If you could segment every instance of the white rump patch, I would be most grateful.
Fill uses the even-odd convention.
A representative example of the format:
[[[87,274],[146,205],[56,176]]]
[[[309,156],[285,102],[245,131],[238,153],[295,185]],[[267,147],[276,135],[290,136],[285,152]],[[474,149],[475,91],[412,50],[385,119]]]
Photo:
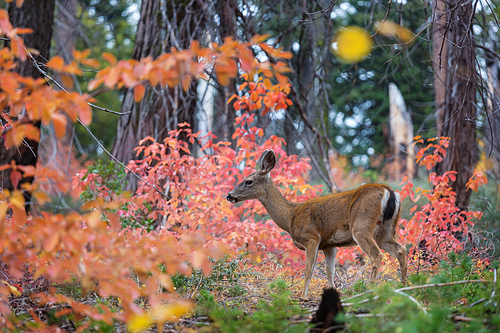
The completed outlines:
[[[400,194],[397,192],[395,192],[396,206],[396,207],[395,211],[397,212],[399,211],[400,203]]]
[[[388,202],[390,195],[389,191],[385,189],[383,197],[381,201],[381,217],[382,217],[385,210],[385,208]]]

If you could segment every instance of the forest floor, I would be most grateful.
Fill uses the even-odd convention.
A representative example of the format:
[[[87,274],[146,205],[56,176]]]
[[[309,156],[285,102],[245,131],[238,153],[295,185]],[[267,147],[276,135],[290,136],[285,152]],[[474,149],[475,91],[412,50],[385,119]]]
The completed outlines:
[[[165,323],[160,331],[155,324],[135,331],[120,322],[111,326],[101,322],[75,318],[71,316],[69,306],[62,304],[52,304],[38,305],[29,294],[48,290],[48,284],[42,280],[34,281],[26,279],[22,295],[12,297],[10,305],[20,321],[32,322],[33,314],[46,323],[68,332],[245,332],[305,332],[320,303],[324,288],[328,287],[324,261],[318,260],[306,300],[300,298],[303,285],[303,269],[292,273],[272,261],[256,265],[242,258],[226,257],[215,261],[210,275],[206,276],[195,270],[191,276],[176,275],[172,279],[181,298],[192,301],[195,306],[189,314],[174,322]],[[394,260],[386,260],[376,283],[368,285],[364,283],[367,266],[361,263],[342,266],[337,266],[335,277],[336,286],[342,301],[352,302],[353,296],[361,295],[359,304],[353,303],[343,308],[349,317],[349,332],[391,332],[400,331],[409,325],[424,325],[414,332],[429,332],[426,325],[434,325],[443,332],[476,332],[480,329],[485,332],[496,332],[500,324],[499,295],[496,291],[500,284],[496,280],[496,263],[487,267],[465,255],[456,255],[443,266],[422,266],[420,270],[411,267],[410,285],[416,288],[406,294],[396,291],[400,287],[398,266]],[[58,292],[89,305],[96,306],[102,304],[115,311],[120,311],[120,300],[113,298],[103,298],[92,292],[83,295],[80,285],[76,284],[54,285]],[[435,284],[429,288],[417,290],[418,286],[431,282]],[[380,316],[393,318],[388,322],[376,318]],[[451,283],[451,287],[439,287],[440,281],[444,285]],[[148,304],[141,304],[139,299],[138,304],[146,308]],[[88,328],[82,330],[85,321]],[[68,314],[61,315],[65,309]]]

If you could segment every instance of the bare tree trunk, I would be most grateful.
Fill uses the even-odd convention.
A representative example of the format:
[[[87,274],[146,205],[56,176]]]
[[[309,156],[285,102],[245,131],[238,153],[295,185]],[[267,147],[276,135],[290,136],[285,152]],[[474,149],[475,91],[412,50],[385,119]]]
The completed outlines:
[[[441,50],[441,68],[435,68],[437,72],[444,71],[442,75],[438,74],[439,80],[436,81],[436,103],[439,113],[437,119],[438,135],[450,137],[450,144],[445,158],[437,166],[438,175],[450,170],[457,171],[457,180],[451,185],[456,193],[456,206],[466,210],[469,204],[471,191],[466,189],[466,183],[472,175],[477,158],[476,133],[476,97],[477,79],[474,43],[472,36],[472,28],[474,13],[473,2],[465,2],[457,0],[446,1],[447,6],[441,1],[437,1],[436,7],[437,13],[444,9],[445,16],[438,18],[437,31],[443,39],[444,47],[434,46],[434,60],[439,59]],[[440,100],[444,91],[444,101]],[[440,28],[444,26],[444,31]]]
[[[62,138],[58,138],[55,133],[53,124],[42,128],[39,149],[39,161],[42,166],[57,170],[66,176],[65,180],[70,181],[71,176],[69,170],[71,163],[73,138],[74,132],[74,125],[70,118],[66,116],[67,120],[66,129],[66,133]],[[56,5],[57,10],[55,20],[54,37],[56,54],[62,57],[67,64],[73,60],[73,55],[72,51],[75,45],[75,39],[78,23],[76,16],[77,0],[57,0]],[[65,195],[55,186],[46,189],[51,196],[54,197]],[[53,78],[67,90],[72,90],[72,86],[65,86],[65,81],[61,79],[61,75],[56,73]],[[75,84],[79,84],[75,76],[69,77]]]
[[[195,121],[197,96],[196,85],[194,81],[186,92],[179,87],[172,88],[152,87],[147,87],[145,96],[140,103],[136,103],[133,98],[133,89],[127,89],[124,93],[121,111],[131,111],[131,113],[119,119],[117,132],[112,151],[113,155],[126,164],[129,160],[138,158],[133,150],[138,146],[140,140],[148,136],[152,137],[157,141],[163,141],[168,135],[169,131],[176,128],[179,123],[186,122],[194,126]],[[155,58],[163,52],[170,51],[171,47],[179,49],[187,49],[192,39],[198,39],[204,33],[200,23],[204,21],[204,16],[197,3],[193,2],[179,4],[164,0],[142,0],[141,12],[132,59],[140,59],[150,56]],[[133,190],[137,187],[135,178],[129,177],[128,189]]]
[[[442,124],[443,122],[446,88],[447,59],[448,53],[448,43],[446,43],[444,38],[447,26],[447,22],[446,6],[444,0],[434,0],[433,7],[433,16],[432,36],[434,79],[435,98],[437,123]]]
[[[215,110],[216,115],[214,119],[218,120],[213,124],[214,132],[216,136],[224,141],[230,142],[232,141],[231,137],[234,132],[235,126],[235,121],[236,113],[233,107],[233,104],[227,104],[227,100],[234,94],[236,93],[236,79],[231,79],[228,86],[219,86],[215,102],[216,107]],[[238,9],[238,4],[236,0],[230,0],[220,1],[220,0],[216,2],[215,9],[220,18],[220,24],[218,28],[221,39],[223,39],[230,36],[234,38],[236,37],[237,29],[237,21],[236,12]]]
[[[489,59],[487,68],[488,82],[487,117],[484,125],[485,145],[485,151],[486,157],[490,159],[493,163],[492,167],[496,175],[500,175],[500,134],[498,130],[500,127],[500,61]]]
[[[121,111],[124,112],[132,111],[127,115],[121,116],[118,122],[118,127],[112,151],[112,154],[119,160],[126,163],[133,158],[133,149],[137,146],[140,139],[138,128],[140,113],[145,105],[137,105],[133,97],[133,89],[127,89],[124,93]],[[158,15],[159,7],[159,1],[143,0],[141,7],[141,16],[138,26],[132,58],[138,60],[146,57],[150,55],[158,55],[160,51],[156,42],[159,38],[160,28],[158,24],[159,19]],[[151,90],[148,87],[148,96]]]
[[[33,33],[22,36],[27,47],[33,48],[39,50],[39,55],[34,59],[41,61],[49,58],[49,54],[53,28],[54,16],[55,0],[25,0],[21,8],[17,8],[14,2],[9,5],[9,17],[13,26],[29,28],[33,29]],[[0,165],[9,164],[13,159],[17,165],[36,165],[38,157],[38,142],[28,140],[24,140],[22,145],[16,148],[6,150],[2,139],[0,139]],[[19,62],[16,71],[21,75],[26,77],[30,76],[36,78],[40,77],[40,74],[32,64],[30,59],[23,62]],[[0,173],[1,189],[13,189],[10,179],[10,170]],[[33,176],[22,180],[20,183],[29,182],[33,182]],[[30,201],[30,196],[26,191],[25,200]],[[40,123],[34,124],[39,127]]]

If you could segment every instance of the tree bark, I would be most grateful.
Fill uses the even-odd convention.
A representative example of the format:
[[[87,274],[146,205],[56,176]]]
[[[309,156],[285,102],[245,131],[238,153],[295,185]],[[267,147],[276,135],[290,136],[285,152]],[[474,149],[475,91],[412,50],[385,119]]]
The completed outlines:
[[[194,126],[196,117],[197,101],[196,82],[193,82],[186,92],[180,87],[171,88],[151,87],[147,86],[145,96],[140,103],[136,103],[133,98],[133,89],[125,89],[121,110],[123,112],[132,111],[127,115],[123,116],[119,119],[117,133],[111,153],[119,160],[127,164],[129,160],[139,158],[134,151],[140,140],[148,136],[153,137],[157,142],[161,142],[167,137],[170,130],[176,129],[179,123],[186,122]],[[163,52],[170,51],[172,47],[179,49],[188,49],[192,39],[198,39],[203,33],[201,23],[204,19],[196,2],[176,3],[168,1],[143,0],[141,6],[141,16],[138,27],[132,58],[138,60],[150,56],[155,58]],[[128,190],[134,190],[137,186],[135,178],[129,177]]]
[[[231,79],[228,86],[218,86],[218,93],[215,99],[215,117],[218,121],[213,124],[213,131],[216,136],[224,141],[230,142],[232,141],[231,137],[235,129],[235,122],[236,112],[233,107],[233,104],[227,104],[227,100],[234,94],[236,93],[236,79]],[[215,8],[220,18],[220,23],[218,29],[219,34],[222,40],[225,38],[230,36],[234,38],[236,37],[237,29],[237,21],[236,12],[238,9],[238,4],[236,0],[230,0],[220,1],[220,0],[216,2]]]
[[[33,33],[22,36],[27,47],[39,50],[39,55],[34,57],[36,61],[43,61],[49,58],[50,46],[52,37],[54,17],[55,0],[25,0],[21,8],[17,8],[14,2],[9,5],[9,17],[11,22],[14,27],[32,28]],[[13,159],[17,165],[36,165],[38,157],[38,142],[32,141],[26,139],[19,147],[6,150],[3,139],[0,139],[0,165],[9,164]],[[16,71],[21,75],[26,77],[30,76],[36,78],[40,77],[40,74],[33,65],[30,58],[23,62],[19,62]],[[0,173],[1,189],[13,189],[10,179],[10,170]],[[33,177],[22,179],[21,183],[33,181]],[[30,195],[26,191],[25,196],[27,203],[30,199]],[[38,123],[34,125],[41,126]]]
[[[438,20],[436,33],[443,38],[443,46],[435,45],[433,51],[435,60],[440,58],[441,68],[435,68],[437,73],[436,84],[436,104],[438,109],[437,126],[439,136],[450,137],[450,144],[445,157],[437,166],[438,175],[447,171],[452,170],[457,172],[457,180],[451,184],[456,194],[456,206],[466,210],[469,204],[471,191],[466,189],[466,183],[472,175],[477,158],[476,133],[476,100],[477,76],[472,28],[474,13],[473,2],[466,2],[455,0],[444,2],[438,0],[435,7]],[[444,16],[439,16],[442,10]],[[442,100],[444,89],[444,100]]]
[[[42,166],[57,170],[66,176],[67,181],[71,180],[70,168],[72,155],[72,149],[74,130],[74,125],[70,118],[66,116],[67,121],[65,134],[62,138],[58,138],[55,133],[53,123],[42,127],[39,148],[39,162]],[[73,55],[72,51],[75,45],[75,40],[78,24],[76,17],[77,0],[58,0],[56,3],[57,10],[56,15],[56,23],[54,29],[55,53],[63,58],[65,63],[68,64],[73,60]],[[45,189],[49,195],[54,198],[65,194],[56,187],[48,183]],[[64,82],[59,74],[55,73],[53,77],[59,84],[68,90],[72,90],[71,86],[65,87]],[[79,84],[75,76],[71,77],[75,84]],[[54,89],[59,89],[55,85]]]
[[[486,158],[492,163],[491,168],[497,176],[500,175],[500,134],[498,130],[500,127],[500,62],[495,59],[488,59],[487,66],[488,84],[487,117],[483,128],[485,137],[485,150]]]

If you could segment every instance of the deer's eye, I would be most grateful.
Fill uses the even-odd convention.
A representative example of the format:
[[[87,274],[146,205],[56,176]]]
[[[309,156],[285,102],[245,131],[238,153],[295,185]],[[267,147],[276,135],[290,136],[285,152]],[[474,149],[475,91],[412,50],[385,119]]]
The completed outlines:
[[[245,183],[245,185],[252,185],[253,184],[253,180],[246,180]]]

